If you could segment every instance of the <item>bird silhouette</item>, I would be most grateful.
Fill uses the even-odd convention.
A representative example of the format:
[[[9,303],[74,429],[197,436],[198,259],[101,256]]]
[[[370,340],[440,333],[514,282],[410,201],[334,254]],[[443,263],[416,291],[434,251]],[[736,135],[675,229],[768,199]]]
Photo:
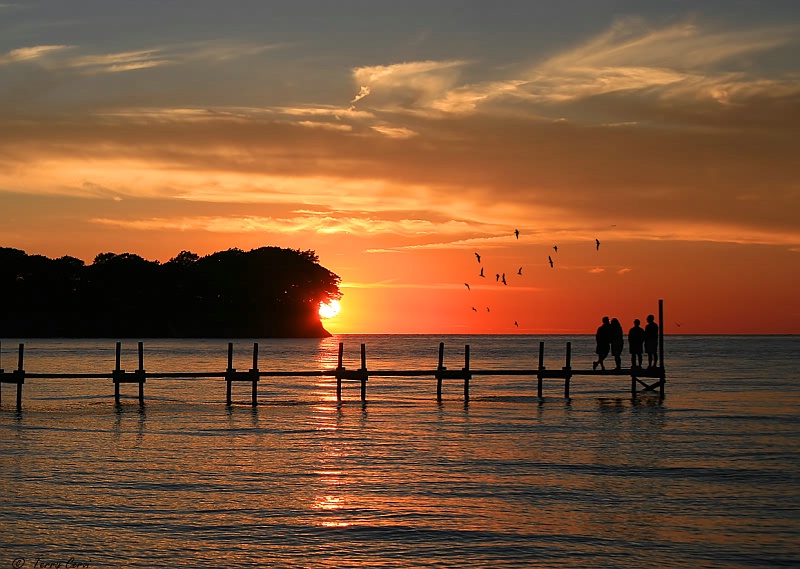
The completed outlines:
[[[491,312],[490,311],[489,307],[486,308],[487,312]]]
[[[553,267],[553,261],[551,257],[549,256],[548,255],[548,260],[551,267],[552,269]]]
[[[484,273],[484,269],[482,266],[480,272],[479,276],[481,277],[485,277]]]
[[[514,229],[516,230],[514,232],[517,239],[519,238],[519,233],[520,233],[518,229]]]
[[[471,310],[477,312],[477,309],[474,307],[470,308],[473,309]]]
[[[515,328],[516,327],[518,327],[519,326],[517,321],[514,321]]]
[[[476,251],[475,255],[479,264],[481,261],[481,257]]]
[[[500,277],[500,274],[496,274],[496,281],[499,281]]]
[[[505,273],[502,274],[502,278],[501,280],[504,285],[508,285],[507,284],[505,276]]]
[[[558,246],[556,245],[554,246],[553,247],[554,250],[557,254],[558,248]]]
[[[596,241],[596,250],[599,250],[600,242],[597,238],[595,241]]]
[[[467,283],[464,283],[467,289],[470,290],[471,290],[470,287],[471,286]]]
[[[522,267],[520,267],[517,273],[518,275],[522,275]]]

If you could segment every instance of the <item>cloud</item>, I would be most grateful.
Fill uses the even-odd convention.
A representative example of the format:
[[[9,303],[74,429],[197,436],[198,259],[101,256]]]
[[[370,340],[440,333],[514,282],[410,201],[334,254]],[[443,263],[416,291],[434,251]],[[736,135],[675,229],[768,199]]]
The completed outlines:
[[[455,114],[496,113],[530,117],[543,116],[549,107],[567,109],[584,119],[599,111],[598,104],[583,109],[577,106],[598,97],[617,95],[619,101],[604,101],[605,109],[615,115],[633,115],[623,120],[596,119],[596,124],[635,124],[640,121],[679,116],[672,112],[676,105],[697,106],[696,117],[684,112],[683,120],[700,118],[716,105],[757,104],[765,99],[775,100],[800,96],[800,79],[796,74],[760,76],[755,67],[741,62],[763,56],[774,50],[800,43],[800,28],[796,25],[743,29],[718,30],[689,21],[659,28],[650,27],[643,19],[625,18],[617,21],[610,29],[578,46],[565,50],[543,61],[523,66],[512,75],[492,80],[481,79],[493,70],[480,69],[479,63],[464,60],[422,61],[356,68],[352,76],[362,90],[354,101],[370,95],[370,108],[384,112],[409,113],[433,117],[444,117]]]
[[[0,66],[23,61],[39,61],[45,69],[74,69],[86,74],[112,73],[171,65],[194,63],[225,63],[231,60],[254,56],[281,46],[277,44],[258,44],[216,41],[210,41],[158,46],[135,50],[101,53],[91,52],[78,46],[58,45],[46,45],[18,48],[0,56]],[[69,49],[74,55],[60,53]]]
[[[406,128],[400,127],[392,127],[386,126],[376,125],[371,127],[375,131],[392,138],[408,138],[419,135],[418,133],[412,130]]]
[[[370,94],[370,87],[368,86],[361,86],[359,92],[359,93],[349,102],[354,103],[362,99]]]
[[[615,272],[620,275],[626,274],[632,271],[632,269],[628,267],[626,267],[619,270]]]
[[[361,93],[367,92],[372,100],[371,107],[396,111],[423,110],[432,108],[432,104],[457,86],[461,68],[468,62],[459,60],[439,61],[427,61],[407,62],[382,66],[370,66],[353,69],[353,77],[357,84],[361,86]]]
[[[46,57],[51,54],[62,51],[71,49],[75,46],[63,45],[40,45],[36,46],[18,48],[10,51],[0,56],[0,66],[25,61],[39,60]]]
[[[605,268],[597,267],[595,267],[588,271],[589,273],[596,274],[604,273],[606,270]]]
[[[91,222],[97,224],[135,230],[150,231],[157,230],[204,231],[218,233],[246,233],[251,232],[282,233],[313,232],[324,235],[345,233],[361,236],[369,235],[388,234],[404,236],[441,235],[462,233],[469,228],[462,222],[453,221],[437,222],[419,219],[404,219],[394,220],[371,217],[358,217],[315,214],[288,218],[248,216],[205,216],[168,218],[160,217],[136,219],[93,218]]]

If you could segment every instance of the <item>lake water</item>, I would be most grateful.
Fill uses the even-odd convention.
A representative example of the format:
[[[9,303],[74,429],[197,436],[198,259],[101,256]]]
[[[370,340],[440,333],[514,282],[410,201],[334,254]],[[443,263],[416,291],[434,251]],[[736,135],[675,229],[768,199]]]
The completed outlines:
[[[563,380],[545,380],[543,401],[536,398],[536,377],[473,377],[469,403],[464,403],[461,380],[444,381],[443,402],[437,403],[435,378],[370,378],[364,405],[356,383],[345,383],[342,403],[337,403],[333,377],[263,378],[259,384],[259,407],[250,407],[250,383],[233,384],[233,406],[226,406],[224,379],[147,380],[144,407],[139,408],[137,385],[121,385],[122,405],[116,408],[109,379],[25,379],[22,412],[16,412],[14,386],[3,385],[0,423],[0,567],[43,567],[50,562],[75,567],[454,567],[754,568],[800,566],[800,337],[667,336],[666,340],[667,397],[630,397],[630,377],[574,376],[569,400],[563,399]],[[435,369],[440,341],[445,341],[445,363],[451,370],[463,366],[465,343],[470,345],[472,369],[536,368],[539,342],[545,340],[547,368],[564,366],[565,344],[572,341],[573,368],[591,368],[593,338],[589,336],[345,336],[316,340],[259,340],[259,367],[262,371],[335,368],[339,341],[345,343],[345,366],[359,368],[359,344],[366,343],[369,369]],[[116,363],[113,340],[25,340],[24,369],[30,373],[109,373]],[[227,340],[145,340],[144,361],[147,372],[225,371]],[[236,341],[233,366],[244,371],[252,366],[252,341]],[[17,366],[17,339],[3,340],[0,366],[9,371]],[[131,371],[138,366],[135,340],[123,342],[122,367]]]

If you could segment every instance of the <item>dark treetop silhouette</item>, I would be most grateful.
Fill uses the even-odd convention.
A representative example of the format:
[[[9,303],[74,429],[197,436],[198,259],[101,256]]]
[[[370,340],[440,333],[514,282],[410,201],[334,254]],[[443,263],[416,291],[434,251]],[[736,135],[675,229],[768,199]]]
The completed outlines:
[[[247,252],[237,249],[218,252],[202,257],[185,250],[166,263],[146,260],[135,254],[99,253],[91,265],[70,256],[53,259],[15,249],[0,247],[0,337],[322,337],[331,335],[322,327],[318,312],[319,303],[340,298],[340,277],[321,266],[315,252],[264,246]]]

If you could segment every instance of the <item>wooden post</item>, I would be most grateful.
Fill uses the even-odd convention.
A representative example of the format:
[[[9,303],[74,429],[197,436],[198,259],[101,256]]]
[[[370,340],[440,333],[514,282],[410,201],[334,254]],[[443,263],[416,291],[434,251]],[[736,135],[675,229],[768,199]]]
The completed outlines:
[[[664,329],[663,306],[663,299],[659,299],[659,347],[660,369],[660,374],[659,395],[660,399],[664,399],[665,393],[665,386],[666,378],[664,362]]]
[[[230,406],[232,402],[231,399],[232,373],[236,370],[232,367],[233,365],[233,342],[228,342],[228,363],[226,372],[226,404]]]
[[[437,371],[442,372],[445,368],[443,364],[444,354],[444,342],[440,342],[439,347],[438,362]],[[437,401],[441,402],[442,398],[442,374],[437,372]]]
[[[336,376],[337,386],[336,384],[337,401],[341,403],[342,397],[342,379],[341,374],[337,373]],[[337,371],[344,370],[343,361],[343,342],[339,342],[338,356]]]
[[[16,371],[17,375],[16,405],[17,411],[21,411],[22,405],[22,388],[24,381],[24,368],[23,364],[24,354],[24,343],[19,343],[18,363],[18,367]]]
[[[258,406],[257,395],[257,387],[259,379],[258,368],[258,344],[256,341],[253,346],[253,366],[250,371],[252,375],[252,387],[251,402],[252,406]]]
[[[565,374],[565,393],[564,397],[569,400],[570,392],[571,366],[571,342],[568,341],[566,344],[566,364],[564,368]]]
[[[114,375],[115,405],[120,406],[120,396],[119,377],[121,370],[121,342],[116,342],[115,353],[115,366]]]
[[[543,397],[543,376],[542,372],[544,369],[544,342],[540,340],[539,347],[539,357],[537,377],[538,379],[538,385],[537,392],[540,399]]]
[[[469,387],[470,375],[469,371],[470,361],[470,348],[469,344],[465,344],[465,365],[463,369],[464,373],[464,398],[465,402],[469,400]]]
[[[140,406],[144,406],[144,394],[145,372],[143,364],[143,342],[139,340],[138,345],[138,364],[139,362],[137,373],[138,377],[139,397],[139,402]]]
[[[367,370],[366,363],[366,354],[365,345],[363,342],[360,347],[361,349],[361,370],[363,373],[363,375],[360,379],[361,385],[361,400],[362,402],[366,400],[366,383],[367,379],[366,370]]]

